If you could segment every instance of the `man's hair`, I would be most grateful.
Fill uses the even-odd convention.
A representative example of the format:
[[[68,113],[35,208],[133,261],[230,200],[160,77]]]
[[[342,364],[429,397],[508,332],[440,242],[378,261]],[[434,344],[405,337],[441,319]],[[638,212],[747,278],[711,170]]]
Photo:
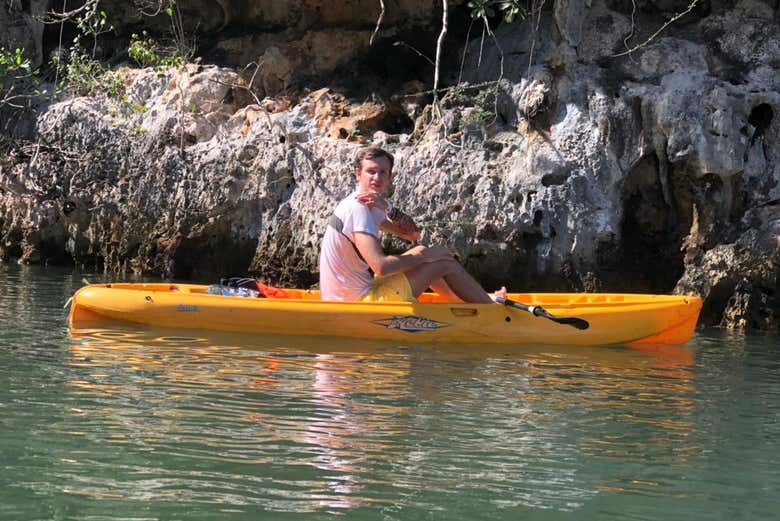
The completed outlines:
[[[366,147],[360,149],[355,156],[355,167],[359,170],[362,165],[362,161],[368,159],[374,159],[382,157],[387,158],[390,164],[391,172],[394,165],[394,158],[392,154],[378,147]]]

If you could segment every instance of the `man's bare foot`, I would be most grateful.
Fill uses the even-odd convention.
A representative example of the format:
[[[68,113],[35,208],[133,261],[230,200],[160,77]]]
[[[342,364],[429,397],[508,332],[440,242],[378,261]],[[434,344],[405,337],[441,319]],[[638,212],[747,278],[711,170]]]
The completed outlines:
[[[491,294],[490,293],[491,298],[495,301],[495,297],[499,297],[505,299],[507,296],[507,292],[508,294],[506,287],[502,286],[501,288],[495,291]]]

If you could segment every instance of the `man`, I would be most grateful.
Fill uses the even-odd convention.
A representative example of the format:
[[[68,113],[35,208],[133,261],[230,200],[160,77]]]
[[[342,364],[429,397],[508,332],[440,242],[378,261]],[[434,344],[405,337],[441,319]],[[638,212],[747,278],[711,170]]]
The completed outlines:
[[[360,150],[356,156],[355,169],[357,189],[338,204],[330,221],[324,236],[320,256],[320,291],[323,300],[366,301],[400,300],[413,301],[429,287],[453,300],[478,303],[492,303],[491,298],[454,258],[448,248],[441,246],[416,246],[400,255],[387,255],[383,252],[379,238],[380,230],[411,241],[419,239],[419,231],[411,219],[393,207],[385,198],[392,184],[394,157],[380,148],[369,147]]]

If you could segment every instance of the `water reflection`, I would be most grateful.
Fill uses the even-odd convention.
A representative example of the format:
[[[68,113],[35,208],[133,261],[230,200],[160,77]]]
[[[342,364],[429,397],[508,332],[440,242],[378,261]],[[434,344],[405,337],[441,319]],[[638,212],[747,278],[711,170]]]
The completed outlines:
[[[70,361],[82,377],[69,381],[71,392],[92,405],[73,412],[88,417],[109,444],[132,444],[167,458],[188,460],[188,465],[223,464],[225,474],[263,484],[243,502],[261,501],[267,509],[342,510],[380,504],[390,512],[428,508],[457,490],[456,502],[487,494],[494,505],[503,508],[524,506],[574,510],[599,493],[618,490],[674,496],[679,492],[661,482],[629,476],[598,475],[613,462],[652,461],[679,467],[700,450],[692,435],[693,353],[684,347],[645,346],[642,351],[619,348],[566,348],[473,346],[441,347],[390,346],[356,341],[234,335],[188,335],[160,330],[114,329],[74,333]],[[169,479],[166,494],[176,497],[205,497],[203,488],[192,489],[179,476]]]

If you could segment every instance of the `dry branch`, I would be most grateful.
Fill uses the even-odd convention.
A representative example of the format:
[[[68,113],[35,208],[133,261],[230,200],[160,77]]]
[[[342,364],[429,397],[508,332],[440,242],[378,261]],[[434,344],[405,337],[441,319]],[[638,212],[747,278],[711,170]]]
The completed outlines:
[[[370,39],[369,45],[372,46],[375,38],[379,31],[385,14],[385,7],[384,0],[379,0],[381,10],[377,21],[375,29]]]
[[[46,13],[42,18],[42,23],[51,24],[59,23],[73,19],[80,14],[93,8],[101,1],[99,0],[88,0],[81,6],[73,10],[67,11],[67,0],[63,0],[63,8],[62,12],[50,11]]]
[[[654,33],[642,43],[635,46],[621,53],[611,56],[615,58],[629,55],[638,50],[646,46],[650,43],[662,32],[669,26],[693,10],[699,2],[699,0],[692,0],[687,9],[679,13],[677,13],[665,23]]]
[[[447,32],[448,12],[448,0],[443,0],[442,27],[437,42],[435,62],[433,93],[434,98],[433,103],[437,111],[439,110],[438,89],[442,48],[444,39]]]

